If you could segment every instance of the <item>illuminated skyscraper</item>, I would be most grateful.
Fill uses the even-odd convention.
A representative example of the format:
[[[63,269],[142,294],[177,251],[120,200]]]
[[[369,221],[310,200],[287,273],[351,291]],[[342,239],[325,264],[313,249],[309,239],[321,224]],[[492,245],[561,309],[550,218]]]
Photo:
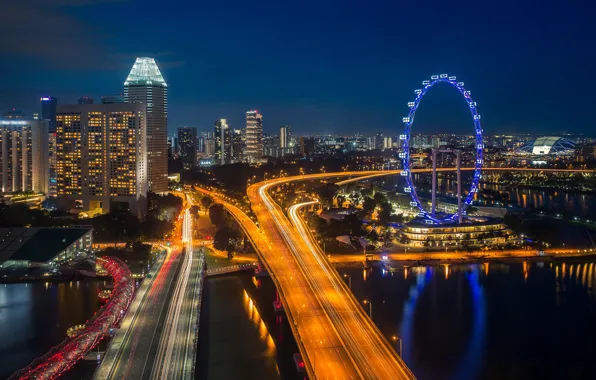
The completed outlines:
[[[146,152],[146,109],[144,104],[118,104],[98,105],[59,105],[57,112],[57,204],[59,208],[69,210],[76,208],[90,216],[100,213],[106,213],[112,210],[127,210],[141,218],[146,214],[148,182]]]
[[[57,99],[54,97],[41,97],[41,118],[49,120],[49,133],[52,134],[56,132],[56,115]]]
[[[183,168],[186,170],[190,170],[196,166],[197,154],[197,129],[195,128],[183,127],[185,128],[178,128],[178,139],[180,159],[182,160]]]
[[[222,165],[230,162],[231,158],[231,131],[226,119],[220,119],[215,122],[214,137],[214,149],[215,147],[214,155],[216,160],[216,164]]]
[[[246,124],[244,132],[245,143],[244,158],[247,162],[252,163],[257,162],[263,157],[263,136],[262,115],[256,110],[252,110],[247,112],[246,113]]]
[[[57,99],[54,97],[41,97],[41,119],[49,120],[48,136],[49,144],[48,148],[49,156],[49,196],[53,197],[56,196],[56,174],[55,170],[56,164],[56,115]]]
[[[1,193],[24,192],[30,191],[48,195],[49,179],[48,145],[47,141],[49,120],[1,119],[0,119],[0,189]]]
[[[291,135],[291,130],[290,126],[287,125],[285,126],[280,127],[280,146],[284,152],[285,153],[286,148],[290,147]]]
[[[230,149],[231,149],[230,157],[232,162],[242,162],[243,146],[242,135],[242,131],[238,129],[233,129],[235,130],[231,130],[231,145]]]
[[[154,59],[144,57],[137,59],[124,84],[124,98],[126,103],[140,103],[146,105],[147,113],[147,157],[149,181],[149,190],[156,193],[168,192],[167,163],[167,126],[168,112],[167,85]]]

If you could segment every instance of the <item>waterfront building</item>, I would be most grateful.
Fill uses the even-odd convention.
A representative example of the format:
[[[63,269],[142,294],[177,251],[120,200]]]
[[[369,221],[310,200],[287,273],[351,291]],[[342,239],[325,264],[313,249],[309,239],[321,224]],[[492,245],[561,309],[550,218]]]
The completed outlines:
[[[256,163],[260,161],[263,155],[263,132],[262,115],[256,110],[246,111],[246,123],[244,131],[245,146],[244,155],[244,160],[250,163]]]
[[[48,194],[49,190],[48,132],[49,120],[1,119],[0,120],[0,184],[2,193],[29,192]]]
[[[124,99],[126,103],[138,103],[146,105],[147,151],[147,167],[149,179],[148,184],[149,190],[155,193],[163,193],[168,191],[167,142],[168,100],[167,84],[162,75],[157,64],[153,58],[144,57],[137,58],[124,84]]]
[[[144,104],[98,104],[96,105],[59,105],[57,112],[57,204],[59,208],[90,217],[115,210],[129,211],[139,217],[146,215],[148,183],[147,163],[146,108]]]
[[[186,170],[190,170],[196,166],[197,152],[197,129],[189,127],[178,128],[179,155],[182,162],[183,168]]]
[[[0,246],[0,269],[5,270],[27,269],[33,267],[40,267],[48,270],[56,269],[63,263],[92,254],[93,234],[92,228],[34,228],[0,228],[0,239],[4,242]]]

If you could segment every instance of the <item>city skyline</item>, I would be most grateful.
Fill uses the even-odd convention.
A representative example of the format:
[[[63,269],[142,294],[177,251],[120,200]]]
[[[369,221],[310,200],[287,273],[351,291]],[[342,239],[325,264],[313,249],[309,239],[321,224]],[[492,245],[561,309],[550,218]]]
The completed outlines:
[[[246,110],[258,109],[265,115],[264,132],[271,133],[283,125],[291,125],[297,134],[355,132],[373,129],[387,133],[404,128],[401,123],[414,89],[430,75],[445,72],[460,77],[478,100],[487,133],[512,132],[520,129],[543,134],[591,132],[593,124],[589,110],[595,99],[591,91],[581,84],[590,76],[594,52],[585,48],[593,39],[586,14],[575,6],[534,8],[529,5],[510,4],[494,9],[489,5],[435,5],[432,12],[422,5],[392,5],[380,3],[363,9],[344,2],[336,15],[337,4],[316,4],[317,15],[307,14],[308,4],[300,4],[300,9],[280,8],[271,3],[248,7],[241,3],[207,5],[201,12],[180,12],[178,7],[159,5],[166,19],[159,33],[148,30],[139,22],[153,13],[154,6],[138,7],[138,1],[110,1],[108,5],[92,0],[76,6],[65,0],[49,5],[37,0],[27,0],[9,6],[12,16],[0,28],[14,28],[20,17],[67,20],[78,19],[73,27],[62,21],[60,29],[48,32],[42,47],[27,33],[1,46],[10,59],[0,63],[0,69],[11,74],[0,93],[0,108],[22,108],[28,115],[38,111],[38,99],[42,96],[54,96],[63,104],[74,104],[81,95],[95,98],[121,92],[121,84],[136,56],[156,57],[170,87],[169,133],[183,126],[197,127],[199,131],[209,131],[214,120],[225,117],[232,128],[241,128]],[[464,105],[451,116],[450,105],[434,107],[429,97],[427,111],[421,112],[418,127],[421,132],[468,131],[468,120],[458,117],[457,113],[466,111]],[[218,36],[209,31],[215,16],[227,17],[233,27],[226,33]],[[114,31],[121,20],[130,23],[129,33],[117,36]],[[460,101],[455,93],[447,93],[437,104]],[[65,45],[86,47],[75,57],[64,49]],[[246,20],[257,18],[264,25],[247,28]],[[190,22],[187,15],[200,13],[200,22]],[[125,17],[133,8],[138,20]],[[36,7],[33,11],[18,12],[31,5]],[[404,15],[397,24],[392,15]],[[272,27],[279,32],[274,35],[267,33]],[[276,23],[285,23],[288,27],[276,28]],[[112,20],[105,22],[108,11]],[[197,6],[188,4],[188,11]]]

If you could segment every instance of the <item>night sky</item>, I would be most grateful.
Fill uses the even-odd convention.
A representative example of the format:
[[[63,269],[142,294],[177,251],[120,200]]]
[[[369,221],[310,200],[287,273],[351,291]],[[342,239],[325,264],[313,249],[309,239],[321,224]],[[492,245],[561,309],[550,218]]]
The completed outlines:
[[[242,127],[245,110],[256,108],[263,113],[265,132],[275,132],[281,124],[291,124],[294,134],[357,132],[369,134],[379,131],[398,135],[402,128],[401,120],[421,81],[435,74],[448,73],[465,82],[478,104],[486,132],[581,133],[596,134],[594,118],[596,57],[595,7],[590,1],[509,1],[333,1],[317,0],[284,1],[26,0],[3,0],[0,9],[0,78],[0,111],[15,107],[27,113],[39,112],[39,98],[43,95],[57,96],[60,103],[75,103],[79,96],[93,96],[98,103],[102,95],[119,93],[136,56],[155,56],[169,85],[169,130],[186,125],[210,131],[216,118],[227,118],[235,129]],[[420,106],[414,129],[421,132],[472,132],[472,124],[464,102],[453,88],[446,85],[432,90]]]

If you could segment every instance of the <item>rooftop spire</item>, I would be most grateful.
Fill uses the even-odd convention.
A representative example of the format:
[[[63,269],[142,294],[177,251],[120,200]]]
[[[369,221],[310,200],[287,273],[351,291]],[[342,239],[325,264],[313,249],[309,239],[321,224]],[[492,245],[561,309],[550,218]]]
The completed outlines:
[[[156,63],[154,58],[144,57],[139,57],[134,64],[124,84],[125,86],[130,85],[161,85],[167,87],[167,85]]]

